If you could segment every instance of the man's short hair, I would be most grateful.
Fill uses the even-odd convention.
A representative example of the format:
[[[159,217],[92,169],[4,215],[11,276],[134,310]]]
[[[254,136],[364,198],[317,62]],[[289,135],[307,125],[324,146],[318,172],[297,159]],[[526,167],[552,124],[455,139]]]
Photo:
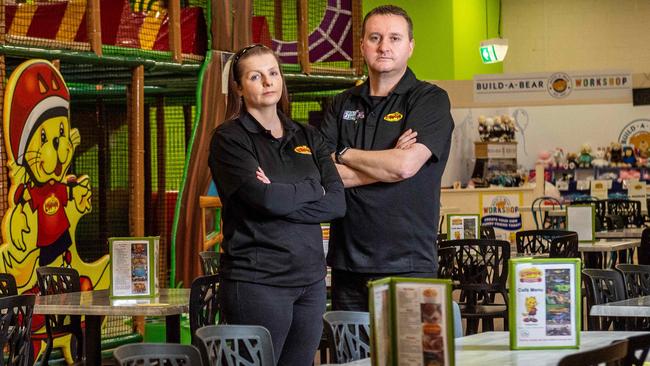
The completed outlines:
[[[371,16],[378,15],[395,15],[403,17],[406,21],[408,25],[408,32],[409,40],[413,40],[413,23],[411,18],[408,14],[403,8],[393,5],[383,5],[375,8],[366,14],[363,20],[362,27],[362,39],[365,35],[365,26],[367,21]]]

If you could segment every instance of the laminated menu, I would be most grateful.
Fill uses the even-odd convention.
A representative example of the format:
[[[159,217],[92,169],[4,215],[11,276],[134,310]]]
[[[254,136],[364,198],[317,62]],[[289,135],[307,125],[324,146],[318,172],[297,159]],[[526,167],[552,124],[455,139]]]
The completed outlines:
[[[580,292],[580,272],[581,264],[580,259],[572,258],[538,259],[528,258],[510,259],[509,313],[510,335],[510,349],[578,348],[580,344],[581,299]]]
[[[110,297],[120,298],[154,297],[158,295],[158,269],[159,237],[120,237],[116,238],[109,238],[109,249],[111,265]]]
[[[451,302],[451,280],[408,278],[389,277],[369,283],[370,326],[371,332],[371,361],[373,366],[447,366],[454,365],[454,341],[453,318]]]
[[[452,240],[467,239],[480,239],[480,219],[478,214],[447,214],[447,227],[448,239]]]

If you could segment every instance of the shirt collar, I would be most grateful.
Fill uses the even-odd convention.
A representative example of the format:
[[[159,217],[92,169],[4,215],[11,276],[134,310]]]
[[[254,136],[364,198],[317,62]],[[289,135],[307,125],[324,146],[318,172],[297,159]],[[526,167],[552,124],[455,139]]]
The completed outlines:
[[[253,133],[262,133],[267,131],[251,114],[247,112],[243,112],[238,118],[241,122],[243,126],[248,132]],[[294,125],[288,117],[283,114],[279,109],[277,112],[283,127],[286,136],[292,135],[297,130],[297,126]]]
[[[406,71],[398,83],[390,94],[403,94],[407,92],[414,84],[417,80],[415,75],[409,67],[407,67]],[[351,92],[354,96],[355,95],[369,98],[369,77],[365,82],[360,85],[353,88]]]

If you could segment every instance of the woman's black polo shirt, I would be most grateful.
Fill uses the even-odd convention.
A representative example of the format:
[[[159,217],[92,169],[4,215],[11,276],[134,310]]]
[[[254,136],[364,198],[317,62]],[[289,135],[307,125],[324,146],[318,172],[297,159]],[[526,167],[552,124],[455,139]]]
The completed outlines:
[[[277,139],[248,113],[223,124],[216,129],[211,141],[209,163],[212,175],[223,204],[223,252],[220,263],[220,273],[224,278],[277,286],[302,286],[314,283],[324,277],[326,269],[323,251],[321,223],[345,215],[345,205],[343,185],[320,134],[311,127],[300,125],[279,113],[284,129],[283,138]],[[264,184],[255,177],[258,166],[262,168],[272,184]]]

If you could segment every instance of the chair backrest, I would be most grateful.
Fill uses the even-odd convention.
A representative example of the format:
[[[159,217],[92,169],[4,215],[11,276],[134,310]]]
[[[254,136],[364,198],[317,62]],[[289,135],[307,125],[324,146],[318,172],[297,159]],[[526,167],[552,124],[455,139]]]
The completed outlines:
[[[438,260],[438,273],[437,271],[438,278],[451,278],[452,273],[451,272],[454,265],[455,249],[456,248],[452,247],[437,248]]]
[[[516,232],[516,245],[517,253],[524,254],[528,254],[532,255],[537,254],[550,253],[550,249],[552,240],[559,237],[572,233],[570,231],[546,229],[547,230],[527,230]]]
[[[119,366],[186,366],[203,365],[202,359],[198,350],[195,346],[178,344],[164,343],[133,343],[120,346],[115,349],[113,353],[115,360]]]
[[[620,218],[626,227],[641,227],[643,224],[643,219],[641,215],[641,206],[639,201],[624,199],[609,199],[607,202],[607,214],[611,217]]]
[[[16,282],[14,276],[8,273],[0,273],[0,297],[18,295]]]
[[[200,348],[206,365],[239,365],[262,366],[274,366],[274,354],[271,336],[268,330],[262,326],[240,325],[211,325],[200,328],[196,332],[197,340],[195,344]]]
[[[330,356],[331,362],[336,363],[344,363],[358,360],[369,357],[370,349],[369,342],[370,338],[369,323],[369,313],[365,312],[341,311],[328,311],[323,316],[325,333],[329,342]]]
[[[560,209],[564,208],[563,207],[562,203],[556,198],[548,196],[542,196],[534,199],[531,205],[531,212],[537,229],[549,229],[554,227],[554,223],[546,211],[543,209],[544,207],[553,209],[555,208]]]
[[[624,364],[627,366],[643,366],[647,357],[649,353],[650,347],[650,333],[642,334],[641,335],[633,336],[627,338],[628,344],[628,350]]]
[[[567,235],[558,236],[551,240],[550,244],[549,257],[552,258],[580,258],[579,247],[579,243],[578,234],[575,232],[567,232]]]
[[[41,295],[50,295],[68,293],[81,291],[79,272],[73,268],[55,267],[40,267],[36,269],[39,288]],[[48,344],[41,362],[47,365],[50,355],[54,334],[63,333],[71,333],[76,339],[76,350],[73,350],[73,356],[76,360],[80,360],[83,355],[83,337],[81,325],[81,316],[77,315],[45,315],[45,321],[46,329],[48,336]]]
[[[642,231],[641,242],[640,247],[637,252],[637,258],[639,264],[650,265],[650,228],[646,228]]]
[[[213,275],[218,273],[219,262],[220,254],[216,251],[212,250],[210,251],[206,251],[198,252],[201,260],[203,272],[204,275]]]
[[[602,347],[595,348],[590,350],[574,353],[563,357],[558,364],[558,366],[589,366],[602,364],[606,363],[608,365],[623,365],[627,354],[628,346],[628,340],[621,340]]]
[[[453,280],[455,288],[463,290],[469,295],[469,292],[474,292],[480,295],[482,292],[501,292],[505,294],[506,285],[508,274],[508,261],[510,257],[510,243],[502,240],[476,239],[464,239],[460,240],[453,240],[447,241],[443,244],[443,248],[452,247],[455,249],[454,258],[454,265],[451,271],[451,279]]]
[[[480,239],[496,239],[496,236],[495,231],[493,226],[487,225],[481,225],[480,228]]]
[[[626,294],[625,287],[621,273],[617,271],[609,269],[582,269],[587,295],[587,314],[593,305],[603,304],[626,299]],[[609,330],[610,325],[614,324],[614,328],[620,330],[623,326],[622,321],[618,319],[610,317],[597,317],[589,315],[589,330]]]
[[[14,295],[0,298],[0,350],[2,353],[0,357],[0,365],[6,365],[27,366],[33,364],[33,358],[31,336],[31,327],[32,317],[35,300],[35,295]]]
[[[54,267],[40,267],[36,269],[40,291],[42,295],[63,294],[61,293],[77,292],[81,291],[80,284],[80,278],[78,272],[74,268]]]
[[[622,273],[627,298],[632,298],[650,295],[650,265],[621,264],[617,264],[616,269]]]
[[[200,328],[207,325],[212,325],[216,324],[219,313],[219,298],[218,294],[219,288],[219,274],[210,275],[197,277],[192,283],[190,293],[190,304],[189,309],[190,329],[193,341],[195,338],[195,332]]]

